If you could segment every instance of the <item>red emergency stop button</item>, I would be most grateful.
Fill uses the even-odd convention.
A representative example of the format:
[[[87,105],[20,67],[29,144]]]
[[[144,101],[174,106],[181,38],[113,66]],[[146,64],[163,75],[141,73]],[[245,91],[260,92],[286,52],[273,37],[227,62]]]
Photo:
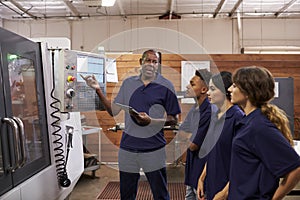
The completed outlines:
[[[67,77],[67,81],[69,82],[73,82],[76,78],[75,77],[70,75],[70,76]]]

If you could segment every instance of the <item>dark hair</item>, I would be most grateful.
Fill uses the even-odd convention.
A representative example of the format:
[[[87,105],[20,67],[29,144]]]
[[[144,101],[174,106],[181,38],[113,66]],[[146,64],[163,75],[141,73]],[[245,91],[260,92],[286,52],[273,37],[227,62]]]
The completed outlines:
[[[230,72],[226,71],[223,71],[219,73],[212,76],[211,79],[215,86],[225,94],[228,100],[230,100],[231,99],[230,92],[228,92],[228,88],[232,85],[232,74]]]
[[[233,77],[233,81],[236,85],[241,91],[243,93],[247,95],[252,105],[253,105],[260,108],[262,105],[272,100],[275,94],[274,89],[275,85],[274,80],[271,73],[266,68],[253,66],[251,67],[247,67],[239,68],[235,73]]]
[[[261,112],[281,131],[284,137],[288,140],[291,145],[293,145],[293,140],[290,129],[289,125],[289,121],[284,111],[273,104],[270,104],[269,101],[273,98],[275,94],[274,89],[275,84],[274,79],[270,71],[263,67],[250,66],[252,67],[246,67],[240,68],[236,70],[233,76],[233,81],[235,85],[239,88],[244,95],[248,96],[249,100],[251,104],[259,108],[261,108]]]
[[[158,59],[159,60],[160,60],[160,56],[159,52],[153,49],[149,49],[149,50],[144,51],[142,55],[142,58],[141,58],[143,61],[146,57],[148,53],[152,53],[156,55]]]
[[[198,69],[197,71],[196,69],[195,75],[201,78],[201,80],[203,80],[207,87],[209,84],[209,80],[211,79],[212,75],[213,74],[206,69]]]

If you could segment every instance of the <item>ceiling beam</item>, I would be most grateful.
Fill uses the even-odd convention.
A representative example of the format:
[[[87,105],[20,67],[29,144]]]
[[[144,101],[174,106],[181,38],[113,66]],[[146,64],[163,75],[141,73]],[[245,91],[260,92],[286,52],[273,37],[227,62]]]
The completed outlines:
[[[118,5],[120,13],[122,16],[126,16],[126,14],[124,10],[123,5],[121,1],[122,0],[117,0]]]
[[[226,0],[221,0],[218,5],[216,9],[215,10],[214,15],[213,13],[213,18],[215,18],[219,13]]]
[[[14,0],[9,0],[9,2],[10,2],[20,10],[24,13],[20,15],[23,15],[25,13],[26,14],[32,18],[37,19],[38,17],[32,14],[27,10],[20,4]]]
[[[243,1],[244,0],[238,0],[229,14],[229,17],[232,17],[233,15],[239,7],[240,5]]]
[[[64,3],[72,13],[72,14],[76,16],[80,16],[80,14],[78,10],[76,8],[72,3],[71,1],[67,0],[63,0]]]
[[[159,19],[165,20],[169,19],[167,20],[176,19],[181,19],[181,16],[175,13],[174,10],[174,4],[175,0],[169,0],[169,10],[164,14],[159,16]]]
[[[281,8],[274,14],[276,18],[277,17],[278,17],[282,14],[289,8],[297,2],[297,0],[291,0],[290,2],[286,4]]]
[[[174,0],[171,0],[170,4],[169,13],[169,20],[173,19],[172,18],[173,10],[174,4]]]

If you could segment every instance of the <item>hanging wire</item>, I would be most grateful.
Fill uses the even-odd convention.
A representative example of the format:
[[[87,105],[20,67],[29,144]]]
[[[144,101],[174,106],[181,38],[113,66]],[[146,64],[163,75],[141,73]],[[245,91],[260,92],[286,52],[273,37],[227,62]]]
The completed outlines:
[[[139,1],[137,1],[137,14],[138,12],[137,17],[137,48],[139,48],[139,31],[140,33],[139,28],[139,13],[140,15],[139,10]]]
[[[130,19],[130,50],[133,51],[133,27],[132,22],[133,20],[131,16]],[[132,10],[132,0],[130,0],[130,13]]]
[[[178,49],[178,54],[181,54],[180,37],[179,24],[179,19],[176,20],[176,24],[178,39],[177,43]],[[176,0],[176,11],[178,11],[178,1]]]
[[[241,25],[241,32],[242,44],[242,48],[244,48],[244,27],[243,29],[244,25],[244,1],[242,1],[242,10]]]
[[[110,31],[110,16],[106,15],[107,29],[108,41],[107,45],[108,51],[111,51],[110,46],[110,36],[111,38]]]
[[[264,0],[261,0],[260,3],[260,14],[261,12],[260,19],[260,46],[262,50],[263,43],[262,45],[263,30],[263,24],[262,26],[263,22],[263,16],[262,12],[263,14],[263,9],[262,8],[263,2],[262,1]]]
[[[203,52],[204,46],[204,4],[203,0],[201,0],[202,7],[201,8],[202,15],[201,22],[201,30],[202,28],[201,33],[202,31],[201,38],[201,44],[202,48],[201,49],[202,53],[205,53]]]
[[[47,10],[47,0],[45,0],[44,3],[44,10],[45,22],[44,26],[45,24],[45,35],[47,35],[47,20],[46,16]]]
[[[83,31],[87,29],[85,29],[85,25],[84,21],[82,21],[81,26],[82,26],[81,31],[81,32],[82,46],[81,44],[80,49],[82,51],[84,51],[85,43],[85,31]]]
[[[287,30],[286,29],[287,17],[284,17],[284,43],[287,47],[289,45],[287,41]],[[285,0],[284,1],[284,6],[285,4]]]

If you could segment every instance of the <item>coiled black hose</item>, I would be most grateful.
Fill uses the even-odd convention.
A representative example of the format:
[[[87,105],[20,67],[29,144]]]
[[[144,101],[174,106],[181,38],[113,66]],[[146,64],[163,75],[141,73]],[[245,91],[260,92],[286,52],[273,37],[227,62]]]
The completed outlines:
[[[66,169],[66,162],[64,154],[63,143],[61,142],[62,140],[62,135],[59,133],[61,129],[60,125],[58,125],[60,121],[60,117],[57,116],[57,114],[60,114],[60,109],[55,105],[61,101],[54,96],[55,87],[55,78],[53,78],[53,85],[51,93],[51,97],[54,101],[49,106],[55,110],[49,115],[55,120],[51,123],[52,128],[53,127],[54,127],[54,131],[52,132],[52,136],[54,136],[55,140],[53,141],[54,147],[56,168],[57,176],[60,186],[65,187],[69,187],[71,183],[70,179],[68,177]],[[53,49],[51,53],[52,55],[52,63],[53,75],[54,73],[54,55],[55,53]]]

